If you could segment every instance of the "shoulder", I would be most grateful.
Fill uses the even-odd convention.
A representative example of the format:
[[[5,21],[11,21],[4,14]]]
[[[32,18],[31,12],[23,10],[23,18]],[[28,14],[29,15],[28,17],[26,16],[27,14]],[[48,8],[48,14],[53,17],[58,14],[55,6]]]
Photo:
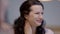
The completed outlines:
[[[51,29],[45,28],[46,34],[54,34],[54,33]]]

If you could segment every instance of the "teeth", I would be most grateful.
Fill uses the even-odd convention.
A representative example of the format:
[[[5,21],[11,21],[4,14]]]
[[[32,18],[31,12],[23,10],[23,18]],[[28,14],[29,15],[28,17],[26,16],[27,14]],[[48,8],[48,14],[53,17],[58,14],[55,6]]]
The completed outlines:
[[[42,20],[36,20],[40,23]]]
[[[39,22],[42,22],[40,21],[36,20]]]

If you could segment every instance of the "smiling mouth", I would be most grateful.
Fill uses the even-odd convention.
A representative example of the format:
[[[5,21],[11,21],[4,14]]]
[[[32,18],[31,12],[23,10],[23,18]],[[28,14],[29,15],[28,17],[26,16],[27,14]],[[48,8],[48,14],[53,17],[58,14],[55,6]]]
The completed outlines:
[[[41,23],[43,21],[41,20],[37,20],[38,23]]]

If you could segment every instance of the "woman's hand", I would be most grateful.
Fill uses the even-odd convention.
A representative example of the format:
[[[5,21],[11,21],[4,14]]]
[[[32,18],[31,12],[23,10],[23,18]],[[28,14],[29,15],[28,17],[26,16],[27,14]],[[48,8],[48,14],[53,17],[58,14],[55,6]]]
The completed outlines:
[[[24,31],[25,29],[24,33],[25,31],[25,34],[32,34],[32,30],[30,25],[31,24],[27,23],[25,25]]]

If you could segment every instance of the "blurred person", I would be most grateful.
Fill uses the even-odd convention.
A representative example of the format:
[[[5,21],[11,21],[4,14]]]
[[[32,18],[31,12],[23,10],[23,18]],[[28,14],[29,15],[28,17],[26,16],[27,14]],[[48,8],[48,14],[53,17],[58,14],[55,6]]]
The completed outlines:
[[[14,33],[17,34],[53,34],[55,33],[51,30],[47,28],[43,27],[44,21],[43,15],[44,13],[44,7],[42,3],[38,0],[26,0],[28,1],[24,1],[19,10],[20,10],[20,14],[21,13],[19,18],[15,20],[14,25]]]
[[[8,0],[0,0],[0,34],[13,34],[13,26],[7,23],[6,20],[5,15],[6,17],[5,13],[6,15],[6,11],[8,7]]]

